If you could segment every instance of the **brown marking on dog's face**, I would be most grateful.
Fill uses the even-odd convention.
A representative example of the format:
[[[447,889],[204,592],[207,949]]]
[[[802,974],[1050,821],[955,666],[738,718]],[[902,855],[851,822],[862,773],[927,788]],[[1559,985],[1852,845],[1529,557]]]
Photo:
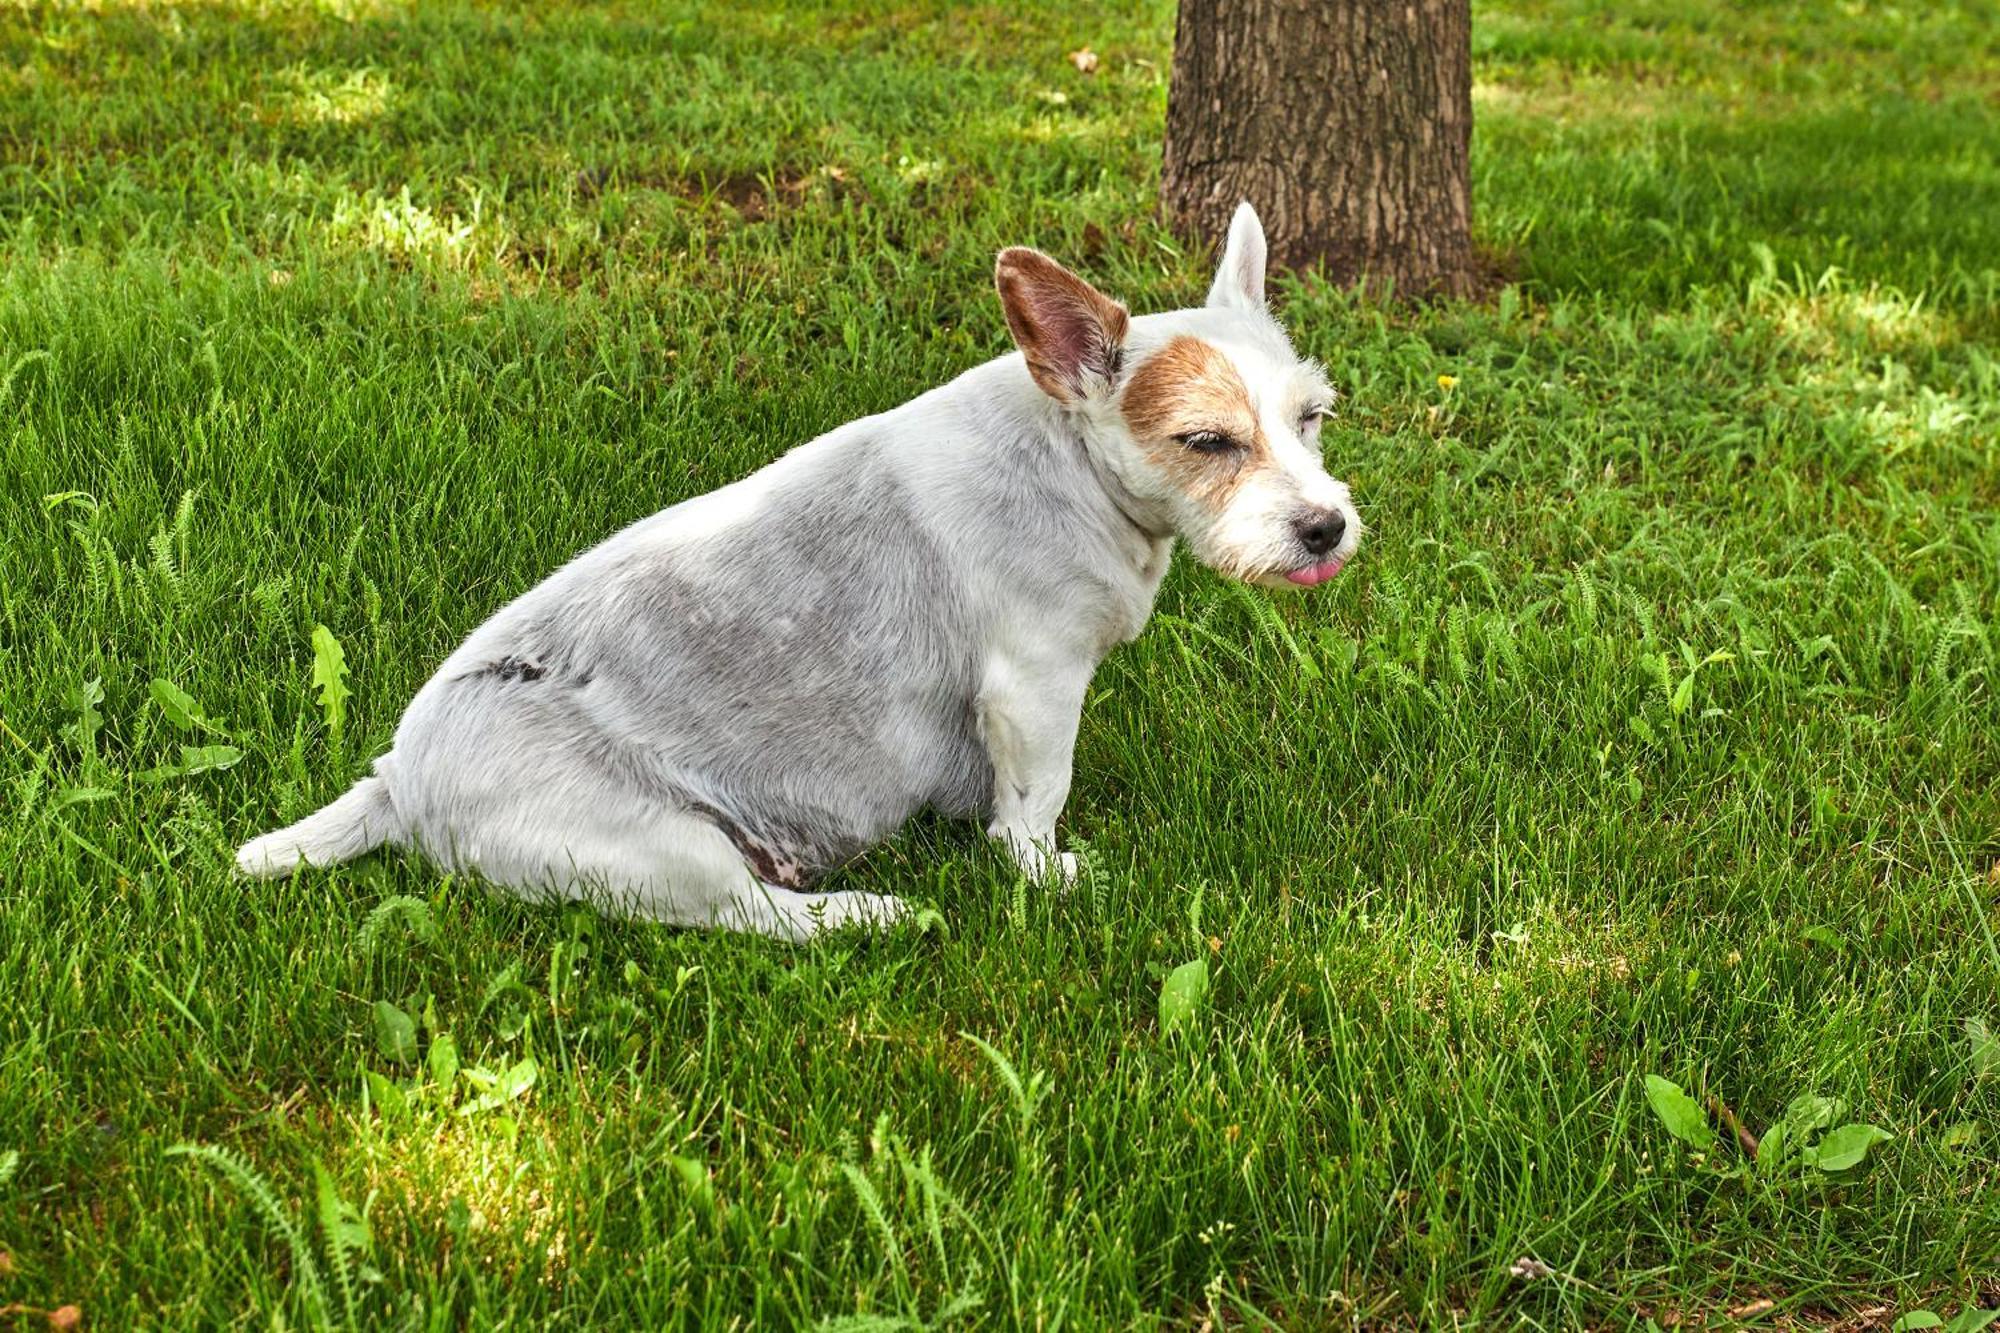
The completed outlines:
[[[1119,407],[1144,454],[1171,482],[1211,512],[1220,513],[1236,490],[1272,461],[1248,388],[1225,354],[1202,339],[1184,335],[1175,338],[1136,369],[1122,395]],[[1207,452],[1188,443],[1188,436],[1214,435],[1233,442],[1236,447]]]

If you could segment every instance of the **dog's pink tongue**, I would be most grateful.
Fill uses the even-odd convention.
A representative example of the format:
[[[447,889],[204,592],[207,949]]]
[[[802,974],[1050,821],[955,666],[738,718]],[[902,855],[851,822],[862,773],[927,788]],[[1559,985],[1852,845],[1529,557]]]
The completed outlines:
[[[1302,569],[1289,571],[1286,576],[1288,580],[1298,585],[1308,587],[1315,586],[1334,577],[1342,570],[1343,563],[1340,559],[1334,559]]]

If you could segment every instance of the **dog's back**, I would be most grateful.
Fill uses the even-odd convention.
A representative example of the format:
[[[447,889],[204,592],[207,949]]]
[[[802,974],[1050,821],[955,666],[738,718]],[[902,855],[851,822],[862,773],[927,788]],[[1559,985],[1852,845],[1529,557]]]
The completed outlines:
[[[977,614],[880,433],[860,421],[750,478],[641,521],[583,555],[490,620],[451,657],[413,702],[382,771],[414,841],[442,860],[478,826],[536,818],[523,808],[648,798],[668,809],[696,809],[807,878],[880,840],[923,804],[961,815],[989,802],[991,777],[972,716],[979,675]]]

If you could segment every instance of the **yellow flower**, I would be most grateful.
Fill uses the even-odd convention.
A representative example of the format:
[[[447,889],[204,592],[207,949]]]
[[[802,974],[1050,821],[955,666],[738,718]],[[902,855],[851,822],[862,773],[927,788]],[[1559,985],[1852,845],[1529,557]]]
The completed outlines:
[[[1454,388],[1458,382],[1458,377],[1450,375],[1442,374],[1437,377],[1437,384],[1442,389],[1448,391]]]

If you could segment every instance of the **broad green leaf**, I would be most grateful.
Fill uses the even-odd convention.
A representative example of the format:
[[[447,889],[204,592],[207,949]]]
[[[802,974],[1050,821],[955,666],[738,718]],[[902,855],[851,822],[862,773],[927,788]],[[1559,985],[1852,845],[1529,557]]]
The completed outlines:
[[[703,1162],[687,1157],[670,1154],[669,1161],[697,1210],[705,1216],[714,1214],[714,1200],[712,1180],[709,1170]]]
[[[1725,650],[1716,650],[1698,662],[1692,662],[1688,671],[1675,688],[1669,701],[1670,710],[1674,716],[1683,716],[1688,712],[1692,704],[1694,684],[1700,670],[1710,665],[1734,660],[1733,655]],[[1692,654],[1683,644],[1683,650],[1688,658],[1692,659]]]
[[[1670,699],[1670,711],[1676,716],[1684,716],[1691,706],[1695,675],[1691,672],[1681,679]]]
[[[1962,1309],[1948,1324],[1948,1333],[1977,1333],[2000,1319],[2000,1308],[1985,1309],[1969,1306]]]
[[[0,1185],[5,1185],[17,1171],[19,1165],[20,1157],[18,1150],[8,1150],[0,1153]]]
[[[454,1038],[447,1033],[433,1038],[427,1054],[427,1067],[432,1080],[448,1097],[455,1083],[460,1066],[460,1060]]]
[[[411,1016],[398,1006],[386,1000],[377,1000],[374,1006],[374,1017],[377,1045],[382,1054],[394,1064],[407,1065],[416,1059],[418,1048],[416,1025]]]
[[[526,1094],[538,1080],[538,1065],[532,1057],[524,1057],[504,1074],[495,1090],[506,1100],[514,1100]]]
[[[1990,1077],[2000,1073],[2000,1033],[1992,1032],[1982,1018],[1974,1017],[1965,1020],[1964,1026],[1971,1048],[1971,1062],[1975,1074],[1981,1077]]]
[[[1162,1035],[1167,1036],[1191,1024],[1205,997],[1209,982],[1207,959],[1197,958],[1172,970],[1163,981],[1159,999],[1159,1024]]]
[[[1844,951],[1847,941],[1834,928],[1824,925],[1812,925],[1803,931],[1804,938],[1834,952]]]
[[[117,794],[115,790],[97,787],[73,787],[62,790],[55,803],[57,808],[63,808],[75,804],[93,803],[111,798]]]
[[[531,1008],[536,998],[533,991],[518,979],[519,963],[511,963],[490,978],[479,1007],[482,1018],[489,1010],[497,1009],[498,1035],[504,1040],[513,1040],[527,1027]]]
[[[1976,1146],[1982,1136],[1982,1131],[1978,1122],[1962,1121],[1949,1126],[1942,1135],[1942,1141],[1946,1147],[1961,1150],[1967,1150]]]
[[[1320,657],[1338,671],[1351,674],[1359,658],[1360,641],[1332,626],[1327,626],[1320,629],[1317,636]]]
[[[1655,1075],[1646,1075],[1646,1098],[1671,1135],[1697,1148],[1706,1149],[1714,1144],[1716,1136],[1702,1107],[1673,1082]]]
[[[191,775],[230,768],[242,760],[244,754],[238,749],[225,743],[205,746],[181,746],[180,774]]]
[[[519,1037],[526,1028],[531,1016],[527,1009],[510,1002],[502,1007],[496,1027],[496,1034],[504,1041],[511,1041]]]
[[[406,1118],[409,1109],[407,1094],[395,1081],[372,1069],[364,1071],[369,1098],[376,1110],[386,1119],[401,1120]]]
[[[1793,1097],[1781,1121],[1796,1142],[1800,1142],[1832,1124],[1843,1108],[1843,1103],[1836,1099],[1808,1093]]]
[[[317,691],[325,725],[328,731],[339,734],[344,726],[345,705],[350,693],[345,681],[348,671],[340,643],[324,624],[316,624],[312,634],[313,660],[311,683]]]
[[[1894,1136],[1874,1126],[1863,1124],[1850,1124],[1830,1131],[1808,1155],[1810,1162],[1825,1171],[1846,1170],[1859,1164],[1875,1144],[1890,1141]]]
[[[170,681],[163,678],[154,678],[150,683],[150,695],[172,725],[181,730],[213,731],[218,730],[195,699]]]
[[[459,1115],[466,1116],[494,1109],[524,1095],[537,1081],[538,1067],[532,1057],[526,1057],[501,1075],[477,1067],[465,1069],[463,1076],[482,1092],[479,1097],[460,1108]]]
[[[97,707],[105,699],[101,679],[95,677],[80,684],[67,693],[66,702],[77,718],[60,729],[60,734],[86,757],[94,757],[96,752],[95,741],[102,727],[102,716]]]
[[[1930,1310],[1914,1310],[1897,1319],[1892,1326],[1892,1333],[1908,1333],[1908,1331],[1943,1327],[1946,1321]]]
[[[1785,1122],[1781,1120],[1769,1128],[1758,1145],[1755,1160],[1759,1172],[1772,1172],[1783,1168],[1793,1150],[1793,1143]]]

